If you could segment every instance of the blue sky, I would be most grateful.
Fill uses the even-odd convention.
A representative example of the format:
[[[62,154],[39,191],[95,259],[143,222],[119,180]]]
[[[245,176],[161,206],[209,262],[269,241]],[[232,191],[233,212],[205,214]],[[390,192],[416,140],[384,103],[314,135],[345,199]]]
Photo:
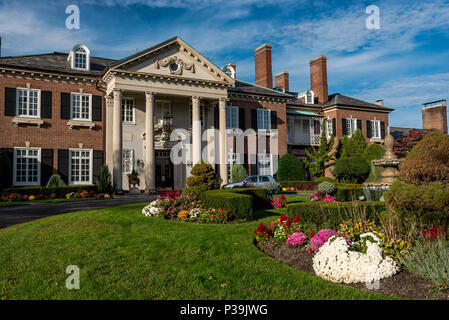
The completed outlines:
[[[290,72],[290,90],[301,91],[310,87],[308,60],[322,54],[327,56],[329,93],[337,92],[370,101],[384,99],[386,105],[396,109],[389,118],[391,126],[422,127],[420,104],[437,99],[448,99],[449,92],[449,1],[368,1],[234,0],[117,0],[97,1],[91,0],[69,1],[0,1],[0,34],[3,40],[3,55],[21,55],[57,51],[68,52],[74,44],[83,43],[90,48],[92,55],[113,58],[122,58],[172,37],[178,35],[217,65],[222,67],[231,61],[237,63],[237,78],[247,81],[254,82],[254,49],[264,42],[272,43],[273,75],[284,70]],[[81,30],[69,30],[65,29],[66,7],[71,4],[79,5],[81,15]],[[365,12],[367,5],[377,5],[380,10],[380,30],[366,29],[365,21],[368,16]]]

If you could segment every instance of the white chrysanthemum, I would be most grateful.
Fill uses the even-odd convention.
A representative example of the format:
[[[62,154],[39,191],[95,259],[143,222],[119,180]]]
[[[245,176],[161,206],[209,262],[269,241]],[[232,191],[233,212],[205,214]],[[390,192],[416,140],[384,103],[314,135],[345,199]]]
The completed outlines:
[[[192,210],[191,208],[189,215],[191,219],[195,219],[199,218],[201,211],[201,209],[197,208],[193,208]]]
[[[365,253],[349,250],[350,246],[344,238],[340,237],[331,237],[319,250],[313,259],[313,267],[316,274],[321,277],[328,280],[339,283],[347,283],[370,282],[377,281],[384,278],[391,277],[399,271],[399,268],[395,261],[389,257],[383,258],[382,254],[382,250],[379,246],[381,240],[371,233],[361,235],[361,242],[365,238],[370,237],[366,240],[367,249]]]
[[[142,210],[142,215],[147,216],[157,217],[160,215],[161,211],[161,210],[158,206],[158,201],[156,200],[147,205]]]

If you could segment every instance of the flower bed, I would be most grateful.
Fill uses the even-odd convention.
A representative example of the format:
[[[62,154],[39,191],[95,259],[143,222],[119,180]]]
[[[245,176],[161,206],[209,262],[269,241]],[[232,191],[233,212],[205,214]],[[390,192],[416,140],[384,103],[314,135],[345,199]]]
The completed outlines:
[[[225,224],[236,220],[230,209],[224,208],[203,208],[201,201],[195,200],[189,196],[181,196],[177,198],[165,199],[159,198],[143,208],[142,215],[150,217],[156,217],[175,220],[179,220],[188,222],[207,223],[216,223]]]
[[[87,189],[76,187],[53,187],[47,188],[41,187],[32,187],[28,188],[5,189],[0,199],[3,202],[26,201],[34,201],[54,199],[102,199],[111,197],[109,194],[97,193],[96,188],[87,188]]]

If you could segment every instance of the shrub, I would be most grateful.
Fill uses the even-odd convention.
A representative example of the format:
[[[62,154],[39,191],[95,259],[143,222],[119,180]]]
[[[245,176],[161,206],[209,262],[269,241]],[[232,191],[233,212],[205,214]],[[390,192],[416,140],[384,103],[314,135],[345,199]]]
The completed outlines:
[[[281,191],[281,184],[277,182],[265,182],[263,186],[267,191],[267,192],[271,194],[278,193]]]
[[[369,164],[367,165],[371,165],[371,161],[383,158],[383,157],[385,153],[385,149],[381,146],[379,144],[373,143],[367,147],[363,153],[361,157]]]
[[[46,186],[49,187],[61,187],[66,186],[66,185],[62,179],[59,174],[53,174],[49,179]]]
[[[278,181],[281,186],[288,187],[293,187],[297,189],[298,189],[307,190],[302,188],[306,186],[314,185],[314,183],[310,181]],[[315,186],[314,187],[315,189]]]
[[[344,202],[348,201],[359,200],[360,197],[366,195],[362,186],[357,184],[341,184],[337,186],[337,189],[335,197],[337,201]]]
[[[357,129],[351,137],[344,144],[341,156],[342,158],[347,157],[356,157],[361,158],[365,150],[368,146],[368,144],[365,137],[360,129]]]
[[[267,190],[263,188],[238,188],[234,189],[227,189],[228,192],[251,195],[253,199],[253,209],[263,209],[267,207]]]
[[[410,184],[400,181],[395,181],[391,186],[384,194],[385,201],[388,207],[395,211],[404,219],[409,223],[415,223],[419,225],[430,223],[436,223],[444,225],[449,225],[449,185],[445,185],[435,182],[424,185],[418,185]]]
[[[325,181],[333,183],[337,183],[338,181],[329,177],[321,176],[323,177],[320,177],[314,180],[313,183],[316,185],[320,184],[321,182],[325,182]]]
[[[182,196],[190,197],[191,198],[195,200],[195,201],[200,200],[200,195],[202,191],[200,187],[184,187],[182,191]]]
[[[323,193],[328,194],[332,194],[334,193],[336,189],[335,185],[330,182],[324,181],[325,182],[321,182],[318,186],[318,190]]]
[[[192,176],[188,177],[186,183],[188,187],[200,187],[202,191],[212,190],[220,188],[220,180],[216,178],[216,174],[213,168],[210,164],[206,163],[201,159],[201,162],[196,164],[191,171]]]
[[[298,216],[304,224],[314,225],[318,228],[327,228],[338,229],[341,223],[355,215],[355,212],[361,212],[368,219],[378,221],[378,217],[376,213],[379,213],[385,210],[385,202],[356,202],[341,203],[333,202],[304,202],[289,204],[287,206],[287,215],[290,217]]]
[[[223,208],[229,209],[235,218],[239,219],[250,220],[253,218],[253,197],[249,195],[245,194],[241,194],[234,192],[230,192],[227,190],[212,190],[201,193],[201,199],[205,207],[210,208],[218,209]]]
[[[286,181],[305,180],[306,178],[306,170],[303,161],[295,156],[287,153],[280,158],[278,164],[277,176],[278,180]]]
[[[340,182],[353,183],[361,183],[365,181],[369,174],[370,168],[366,162],[362,158],[356,157],[344,157],[337,160],[335,164],[334,174]]]
[[[402,180],[408,183],[423,184],[433,182],[441,182],[449,185],[449,136],[446,135],[439,132],[433,132],[428,134],[413,148],[400,165],[400,175]]]
[[[231,182],[234,183],[240,182],[244,180],[247,176],[247,172],[244,166],[240,164],[234,164],[231,171]]]
[[[435,130],[417,129],[411,129],[406,133],[402,133],[399,137],[394,139],[394,147],[393,152],[400,158],[405,158],[407,155],[416,144],[423,139],[426,134],[431,132]]]
[[[441,239],[431,242],[424,239],[421,239],[410,252],[400,259],[401,263],[413,274],[419,277],[426,279],[434,284],[446,286],[449,284],[449,241]]]
[[[96,184],[97,186],[98,192],[103,193],[111,194],[113,191],[112,180],[110,172],[108,167],[105,163],[101,168],[96,180]]]
[[[11,159],[6,151],[2,150],[0,150],[0,173],[1,171],[0,178],[0,186],[3,186],[8,187],[12,185],[12,171],[13,173]]]

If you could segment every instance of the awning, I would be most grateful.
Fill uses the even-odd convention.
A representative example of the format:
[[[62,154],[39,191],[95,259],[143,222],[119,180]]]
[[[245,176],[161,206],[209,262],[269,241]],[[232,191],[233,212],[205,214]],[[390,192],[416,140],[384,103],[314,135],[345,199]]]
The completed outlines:
[[[312,112],[308,111],[291,110],[287,110],[286,113],[292,115],[297,115],[310,116],[319,117],[323,117],[323,116],[317,113]]]

